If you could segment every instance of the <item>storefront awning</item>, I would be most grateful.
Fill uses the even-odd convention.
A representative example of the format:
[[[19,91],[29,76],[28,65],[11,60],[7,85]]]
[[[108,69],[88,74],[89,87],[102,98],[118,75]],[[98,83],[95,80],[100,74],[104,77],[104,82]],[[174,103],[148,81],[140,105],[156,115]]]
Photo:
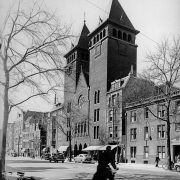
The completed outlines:
[[[90,151],[99,150],[99,148],[103,147],[101,146],[89,146],[86,148],[82,149],[82,151]]]
[[[107,146],[111,146],[111,150],[112,150],[118,146],[119,145],[106,145],[98,149],[101,150],[103,151],[104,149],[105,151]]]
[[[68,146],[60,146],[58,149],[59,152],[63,152],[67,150]]]

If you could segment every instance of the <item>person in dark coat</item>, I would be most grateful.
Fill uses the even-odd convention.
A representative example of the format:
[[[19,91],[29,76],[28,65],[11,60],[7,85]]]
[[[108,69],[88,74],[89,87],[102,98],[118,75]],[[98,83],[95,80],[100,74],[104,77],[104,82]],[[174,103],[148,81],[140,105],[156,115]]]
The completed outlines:
[[[103,180],[108,178],[110,180],[114,180],[114,175],[109,165],[110,163],[114,169],[117,170],[119,169],[116,167],[115,160],[114,156],[111,150],[111,146],[107,146],[105,152],[100,152],[99,154],[97,170],[93,177],[93,180],[101,180],[99,179]]]
[[[159,156],[156,156],[155,160],[156,164],[156,167],[159,167],[158,164],[160,160]]]

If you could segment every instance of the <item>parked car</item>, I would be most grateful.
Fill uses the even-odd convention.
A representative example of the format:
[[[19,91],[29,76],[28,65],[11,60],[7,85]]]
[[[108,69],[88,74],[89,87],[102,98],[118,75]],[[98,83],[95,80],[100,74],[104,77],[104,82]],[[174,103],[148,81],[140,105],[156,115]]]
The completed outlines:
[[[53,162],[53,161],[58,163],[60,160],[63,164],[65,160],[64,154],[62,153],[56,153],[52,154],[52,155],[49,160],[49,162]]]
[[[74,158],[75,163],[78,162],[82,162],[87,163],[92,161],[92,159],[89,155],[85,154],[80,154],[75,157]]]
[[[178,170],[180,173],[180,162],[178,162],[174,164],[174,166],[177,172]]]
[[[51,154],[49,153],[45,153],[43,157],[42,158],[46,159],[44,160],[49,160],[51,156]]]

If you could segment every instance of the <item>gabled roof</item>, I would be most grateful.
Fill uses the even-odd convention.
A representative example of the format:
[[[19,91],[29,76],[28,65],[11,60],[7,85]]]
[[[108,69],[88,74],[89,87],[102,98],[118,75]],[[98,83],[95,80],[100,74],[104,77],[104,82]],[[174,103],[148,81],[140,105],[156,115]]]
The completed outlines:
[[[130,29],[134,29],[134,27],[128,17],[120,4],[118,0],[112,0],[111,3],[109,14],[108,19],[119,24],[129,27]]]
[[[88,49],[89,38],[88,35],[90,32],[85,23],[84,21],[84,24],[80,34],[77,39],[75,43],[72,47],[72,49],[63,57],[66,57],[73,51],[77,48]]]

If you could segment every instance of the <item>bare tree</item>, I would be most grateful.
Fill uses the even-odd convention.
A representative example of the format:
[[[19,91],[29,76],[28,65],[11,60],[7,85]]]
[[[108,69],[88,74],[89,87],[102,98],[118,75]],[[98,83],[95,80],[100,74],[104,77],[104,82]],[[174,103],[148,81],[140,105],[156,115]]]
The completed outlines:
[[[25,102],[34,97],[40,96],[45,98],[48,93],[56,89],[56,87],[60,85],[64,63],[62,59],[62,55],[68,41],[70,29],[64,25],[52,14],[47,11],[42,9],[43,4],[38,4],[38,2],[33,3],[32,8],[27,10],[20,0],[16,12],[10,11],[4,22],[4,24],[0,32],[0,54],[1,64],[3,68],[4,78],[0,80],[0,84],[3,90],[4,112],[2,147],[0,167],[0,172],[5,170],[6,133],[9,114],[12,108]]]
[[[81,110],[73,103],[70,104],[66,106],[65,104],[61,109],[61,113],[58,114],[56,118],[56,125],[59,130],[66,136],[69,143],[69,152],[70,162],[72,159],[72,151],[71,147],[73,138],[75,138],[77,135],[78,134],[88,133],[89,120],[88,115],[83,114]]]
[[[153,116],[162,121],[166,122],[167,126],[166,132],[167,136],[167,157],[168,169],[171,169],[171,151],[170,136],[171,124],[175,122],[175,113],[176,113],[172,103],[173,99],[173,96],[175,92],[179,91],[179,88],[176,87],[178,84],[180,80],[180,36],[174,38],[172,42],[168,40],[165,40],[160,43],[157,48],[155,52],[151,53],[150,52],[147,56],[148,67],[142,76],[144,78],[144,82],[149,81],[150,83],[151,91],[150,95],[148,92],[149,91],[144,89],[150,86],[144,86],[143,84],[139,84],[139,94],[144,93],[142,94],[147,94],[147,97],[146,95],[142,98],[141,94],[139,97],[139,103],[142,103],[142,105],[146,106],[143,102],[143,100],[146,100],[147,104],[149,104],[153,103],[153,97],[155,96],[159,96],[163,102],[163,106],[165,107],[165,113],[164,117],[160,117],[149,108],[147,107],[149,111]],[[149,99],[148,97],[149,94]]]

